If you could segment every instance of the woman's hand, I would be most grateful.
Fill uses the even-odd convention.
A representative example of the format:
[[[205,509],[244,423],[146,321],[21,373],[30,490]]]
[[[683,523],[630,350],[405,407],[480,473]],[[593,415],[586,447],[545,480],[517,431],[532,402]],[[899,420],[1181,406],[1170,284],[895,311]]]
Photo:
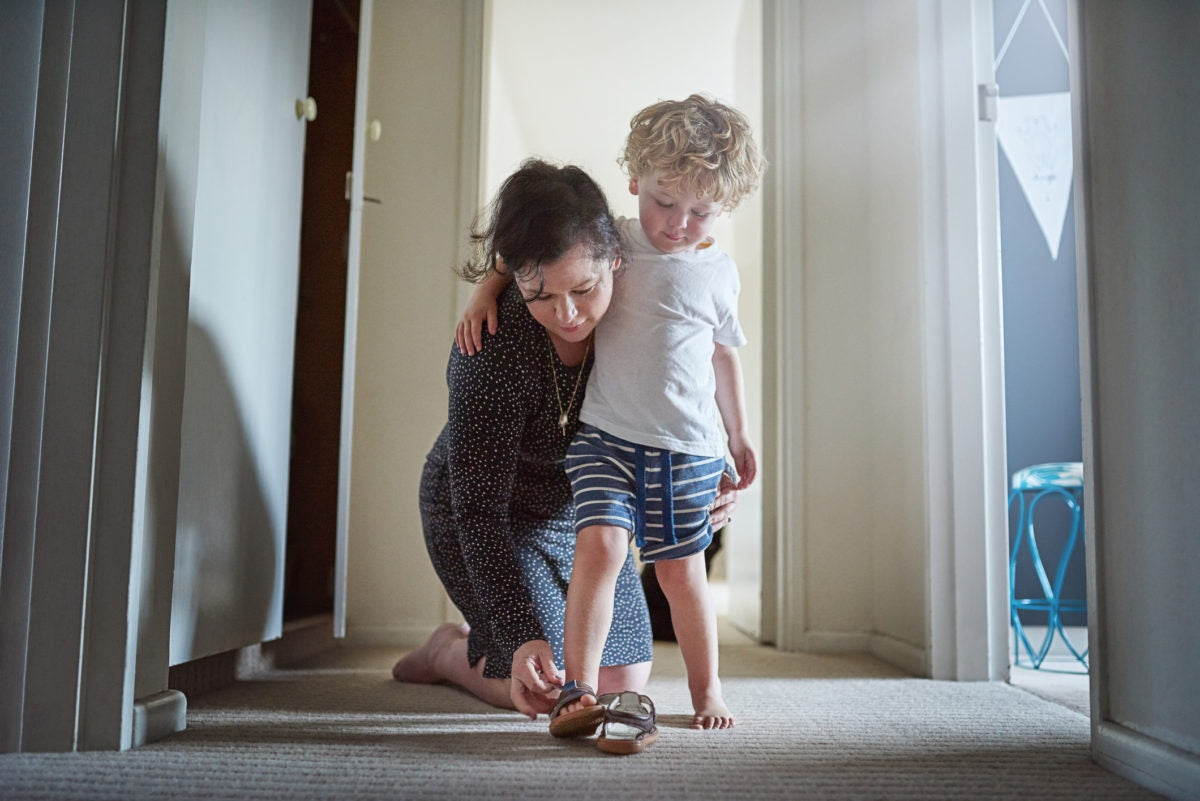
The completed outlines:
[[[533,640],[525,643],[514,652],[511,671],[510,698],[518,711],[534,719],[540,714],[548,714],[553,707],[563,680],[562,676],[554,661],[553,649],[546,640]]]
[[[736,487],[735,483],[727,474],[723,474],[719,485],[718,494],[710,507],[710,521],[713,529],[718,530],[732,520],[733,512],[737,505],[739,495],[739,491]]]

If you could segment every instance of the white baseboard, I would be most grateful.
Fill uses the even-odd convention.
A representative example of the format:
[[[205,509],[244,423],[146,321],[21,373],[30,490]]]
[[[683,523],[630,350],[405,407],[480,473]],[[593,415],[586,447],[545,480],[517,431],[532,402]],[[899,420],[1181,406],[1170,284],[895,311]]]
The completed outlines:
[[[1155,739],[1108,721],[1102,721],[1093,729],[1092,752],[1094,760],[1109,770],[1140,785],[1177,801],[1200,799],[1200,760],[1194,755]]]
[[[795,650],[799,652],[828,653],[839,653],[870,652],[871,637],[870,633],[850,632],[806,632],[799,635]]]
[[[876,633],[854,632],[810,632],[801,635],[795,649],[801,652],[824,653],[869,653],[916,676],[930,676],[928,655],[925,650],[888,636]]]
[[[928,678],[931,674],[928,652],[923,649],[882,634],[872,634],[870,652],[881,659],[916,676]]]
[[[186,729],[187,696],[176,690],[166,690],[134,701],[132,747],[139,747]]]

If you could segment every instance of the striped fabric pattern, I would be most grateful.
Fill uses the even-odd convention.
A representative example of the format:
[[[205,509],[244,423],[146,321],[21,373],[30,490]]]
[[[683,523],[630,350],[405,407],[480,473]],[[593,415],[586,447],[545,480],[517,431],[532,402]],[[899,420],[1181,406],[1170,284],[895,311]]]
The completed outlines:
[[[608,434],[592,426],[584,424],[569,448],[566,459],[566,472],[571,481],[575,500],[577,533],[589,526],[608,525],[624,528],[632,533],[644,561],[682,558],[705,549],[713,537],[708,509],[715,498],[725,463],[722,457],[691,456],[639,445]]]

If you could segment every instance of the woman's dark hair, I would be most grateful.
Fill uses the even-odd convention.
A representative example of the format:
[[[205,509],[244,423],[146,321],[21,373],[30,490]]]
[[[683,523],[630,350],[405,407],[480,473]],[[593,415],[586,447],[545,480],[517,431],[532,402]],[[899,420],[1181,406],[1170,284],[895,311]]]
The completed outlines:
[[[489,206],[486,226],[481,228],[481,220],[477,216],[470,235],[472,255],[459,272],[468,281],[479,282],[493,269],[523,278],[534,272],[540,277],[543,263],[556,261],[578,244],[584,245],[590,257],[597,260],[615,260],[620,254],[619,237],[603,191],[582,169],[574,166],[559,167],[537,159],[528,159],[505,181]]]

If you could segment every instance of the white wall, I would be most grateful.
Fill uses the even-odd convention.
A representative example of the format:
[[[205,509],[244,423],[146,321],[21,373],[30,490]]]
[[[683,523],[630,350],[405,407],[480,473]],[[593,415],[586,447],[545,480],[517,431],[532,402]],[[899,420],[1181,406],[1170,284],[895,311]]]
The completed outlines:
[[[871,631],[921,650],[926,646],[927,527],[925,502],[924,395],[922,280],[926,245],[921,241],[921,218],[929,199],[921,193],[922,160],[932,155],[922,152],[919,75],[922,44],[915,3],[889,1],[867,5],[865,54],[871,79],[864,95],[866,116],[861,123],[867,132],[868,217],[870,342],[867,347],[870,407],[866,418],[869,440],[866,454],[871,541]]]
[[[537,156],[582,167],[603,187],[616,214],[636,215],[636,204],[616,160],[622,152],[631,117],[642,108],[661,99],[680,99],[694,92],[705,92],[738,106],[745,100],[736,92],[735,51],[743,15],[760,4],[743,0],[612,0],[601,3],[565,2],[558,0],[496,0],[491,5],[491,24],[487,124],[485,146],[485,193],[488,198],[525,157]],[[725,240],[730,219],[725,217],[717,235]],[[704,28],[703,47],[697,46],[696,27]]]
[[[790,434],[794,483],[779,490],[799,503],[778,534],[793,580],[782,590],[791,608],[778,637],[789,648],[875,650],[917,672],[926,670],[928,557],[924,459],[923,270],[929,244],[922,241],[922,170],[920,48],[916,3],[805,3],[782,16],[784,42],[800,51],[778,89],[788,110],[777,135],[788,151],[790,178],[777,191],[785,204],[773,235],[791,239],[776,266],[775,285],[786,288],[775,329],[794,355],[779,363]]]

